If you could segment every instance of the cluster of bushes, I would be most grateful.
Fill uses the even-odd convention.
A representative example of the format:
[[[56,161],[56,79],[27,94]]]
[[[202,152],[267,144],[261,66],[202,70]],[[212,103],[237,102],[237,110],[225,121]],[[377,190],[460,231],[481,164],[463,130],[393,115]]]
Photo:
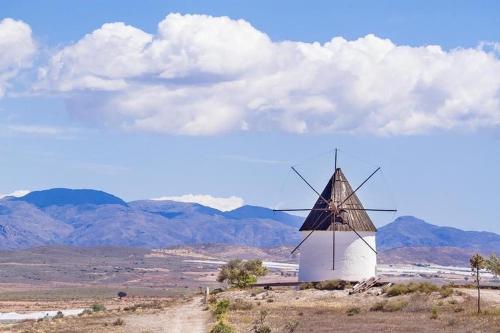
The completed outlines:
[[[440,287],[428,282],[424,282],[418,283],[413,282],[406,284],[396,284],[389,287],[383,291],[390,297],[408,294],[419,292],[420,293],[429,294],[433,292],[439,292],[443,298],[450,296],[453,292],[453,288],[449,285],[444,285]]]
[[[329,290],[342,290],[351,288],[352,286],[349,282],[341,280],[325,280],[327,281],[315,282],[309,282],[303,283],[300,285],[300,289],[303,290],[308,289]]]
[[[232,327],[228,325],[225,321],[225,316],[228,310],[229,310],[230,304],[229,300],[224,299],[214,303],[212,311],[216,317],[217,321],[216,325],[210,330],[210,333],[235,333]]]

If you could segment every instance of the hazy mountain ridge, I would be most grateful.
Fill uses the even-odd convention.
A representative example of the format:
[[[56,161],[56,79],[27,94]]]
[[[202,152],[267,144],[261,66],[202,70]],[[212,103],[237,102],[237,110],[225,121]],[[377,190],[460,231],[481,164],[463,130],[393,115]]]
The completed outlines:
[[[396,248],[411,247],[452,247],[466,249],[471,249],[482,252],[495,252],[500,253],[500,235],[491,232],[469,231],[464,231],[456,228],[436,226],[412,216],[403,216],[397,218],[395,221],[378,229],[377,238],[377,247],[381,250],[387,250]]]
[[[127,203],[113,195],[100,191],[55,189],[33,192],[21,198],[5,198],[0,201],[0,249],[14,249],[48,245],[97,246],[118,246],[151,248],[203,244],[228,244],[257,247],[295,246],[301,238],[298,229],[304,218],[255,206],[244,206],[229,212],[225,212],[198,204],[169,201],[140,200]],[[453,263],[453,256],[458,256],[460,261],[473,251],[485,253],[500,253],[500,235],[487,232],[464,231],[454,228],[433,225],[411,216],[403,216],[380,228],[377,234],[377,248],[389,258],[400,261],[412,261],[412,253],[419,256],[413,259]]]
[[[128,203],[102,191],[55,189],[51,190],[33,192],[21,198],[7,198],[0,201],[0,249],[12,249],[55,244],[83,246],[118,246],[154,248],[177,245],[211,243],[236,244],[260,247],[296,244],[300,237],[295,227],[287,224],[300,223],[301,218],[285,214],[278,214],[274,220],[272,210],[260,207],[255,207],[259,214],[252,216],[250,208],[240,207],[249,216],[241,216],[240,211],[224,212],[197,204],[168,201],[141,200]]]

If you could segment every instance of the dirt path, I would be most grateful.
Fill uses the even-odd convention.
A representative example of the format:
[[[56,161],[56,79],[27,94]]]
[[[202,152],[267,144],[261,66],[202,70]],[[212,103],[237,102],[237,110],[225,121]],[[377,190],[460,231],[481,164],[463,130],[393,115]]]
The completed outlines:
[[[209,318],[209,311],[203,311],[202,298],[195,298],[194,300],[178,305],[156,314],[150,314],[136,315],[125,318],[125,333],[184,333],[205,333],[208,331],[207,326]]]

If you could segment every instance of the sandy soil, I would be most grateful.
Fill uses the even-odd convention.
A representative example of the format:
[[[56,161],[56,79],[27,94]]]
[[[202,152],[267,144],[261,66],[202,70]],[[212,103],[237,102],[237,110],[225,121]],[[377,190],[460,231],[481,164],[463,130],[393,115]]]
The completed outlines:
[[[500,306],[500,290],[481,289],[481,300],[491,304],[491,305]],[[478,297],[477,296],[477,290],[475,289],[457,289],[464,293],[474,298]]]
[[[149,332],[152,333],[207,333],[207,325],[209,318],[209,312],[203,310],[202,298],[195,298],[195,299],[168,309],[159,313],[143,315],[133,315],[125,318],[125,333]]]

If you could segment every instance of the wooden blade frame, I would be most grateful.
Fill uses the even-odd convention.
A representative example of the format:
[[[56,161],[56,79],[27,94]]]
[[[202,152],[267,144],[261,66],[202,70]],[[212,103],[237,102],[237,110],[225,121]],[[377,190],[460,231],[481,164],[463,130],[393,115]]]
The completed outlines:
[[[332,236],[332,269],[335,269],[335,233],[336,213],[332,210],[328,208],[324,209],[316,209],[276,209],[272,211],[320,211],[331,212],[324,218],[317,221],[313,224],[311,232],[292,250],[290,254],[293,254],[316,230],[315,228],[325,222],[327,218],[331,218]],[[391,212],[395,212],[398,210],[392,209],[376,209],[354,208],[345,208],[341,206],[361,188],[382,168],[379,167],[371,174],[350,194],[340,203],[337,209],[350,210],[368,211]],[[329,206],[330,201],[326,200],[293,166],[292,169],[308,186],[311,189]],[[376,255],[377,251],[348,223],[341,223],[348,226]],[[334,177],[332,185],[333,187],[333,201],[335,202],[336,193],[335,192],[335,185],[337,173],[337,149],[335,149],[335,169],[333,177]]]

